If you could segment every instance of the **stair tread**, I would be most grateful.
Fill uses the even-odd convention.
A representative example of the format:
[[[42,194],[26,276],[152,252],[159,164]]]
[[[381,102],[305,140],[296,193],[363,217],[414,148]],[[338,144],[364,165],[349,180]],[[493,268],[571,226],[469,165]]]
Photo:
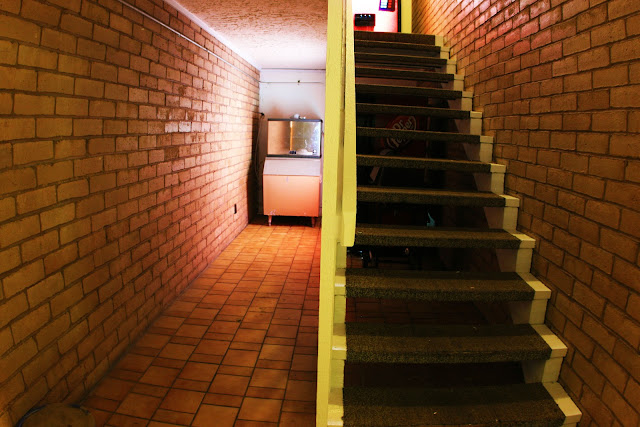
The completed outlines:
[[[461,133],[415,130],[394,129],[370,127],[356,127],[356,134],[359,136],[363,136],[387,138],[440,141],[458,142],[479,143],[481,139],[480,135],[474,135]]]
[[[475,229],[453,228],[420,227],[414,226],[395,226],[372,224],[356,224],[355,244],[387,246],[406,246],[476,248],[519,249],[521,240],[507,231],[494,229],[483,230]]]
[[[436,37],[433,35],[422,34],[400,33],[381,32],[361,31],[356,30],[354,33],[354,40],[373,40],[390,41],[412,43],[418,43],[430,45],[435,45]]]
[[[539,383],[531,384],[514,384],[494,386],[442,388],[372,387],[344,387],[344,426],[397,426],[422,425],[512,425],[544,427],[559,426],[563,424],[565,416],[543,385]]]
[[[407,70],[383,68],[367,66],[355,66],[355,77],[378,77],[399,79],[408,80],[434,81],[439,82],[446,82],[453,81],[455,78],[454,74],[434,72],[425,71]]]
[[[510,272],[461,272],[363,269],[346,269],[346,297],[378,298],[433,301],[520,301],[533,300],[535,292],[518,274]]]
[[[488,163],[464,160],[439,159],[395,156],[367,155],[362,154],[357,154],[357,164],[363,166],[375,166],[405,168],[426,168],[436,170],[451,170],[471,172],[490,172],[492,164]]]
[[[426,204],[435,204],[463,206],[504,207],[506,204],[506,199],[499,195],[490,192],[468,191],[456,191],[435,189],[396,187],[366,186],[357,186],[357,200],[369,202],[403,203]]]
[[[443,108],[427,107],[384,104],[362,103],[356,103],[356,113],[363,113],[389,114],[408,115],[412,115],[438,117],[460,119],[469,119],[471,115],[471,111]]]
[[[370,363],[485,363],[548,359],[551,354],[551,349],[540,335],[529,324],[465,325],[445,325],[360,323],[346,322],[347,362]]]
[[[462,91],[437,88],[410,86],[392,85],[356,83],[356,93],[372,93],[393,94],[430,97],[448,99],[457,99],[462,97],[463,93]]]
[[[358,48],[380,48],[385,49],[408,50],[416,50],[437,53],[441,52],[441,48],[432,44],[418,43],[394,41],[378,40],[367,40],[354,38],[354,47],[357,51]]]

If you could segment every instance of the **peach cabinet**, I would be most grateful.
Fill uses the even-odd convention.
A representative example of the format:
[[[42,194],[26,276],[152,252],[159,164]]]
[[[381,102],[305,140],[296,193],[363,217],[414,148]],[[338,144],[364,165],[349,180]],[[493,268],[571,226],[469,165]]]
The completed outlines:
[[[315,220],[319,215],[321,179],[321,166],[320,159],[278,158],[266,158],[263,175],[263,194],[264,214],[268,215],[269,225],[271,225],[273,215],[294,216],[304,216],[311,217],[312,225],[315,224]]]

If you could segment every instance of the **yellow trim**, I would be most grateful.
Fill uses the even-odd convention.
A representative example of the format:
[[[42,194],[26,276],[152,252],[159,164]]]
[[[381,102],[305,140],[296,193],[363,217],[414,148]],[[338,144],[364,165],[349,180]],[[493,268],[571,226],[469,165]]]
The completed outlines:
[[[412,0],[398,0],[402,2],[401,9],[401,33],[412,33]]]

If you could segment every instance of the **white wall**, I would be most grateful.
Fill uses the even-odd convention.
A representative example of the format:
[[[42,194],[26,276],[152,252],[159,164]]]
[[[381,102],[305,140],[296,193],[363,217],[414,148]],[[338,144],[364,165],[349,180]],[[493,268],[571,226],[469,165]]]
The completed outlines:
[[[288,118],[295,114],[311,119],[322,119],[324,130],[325,86],[325,70],[293,70],[263,69],[261,73],[260,92],[260,111],[266,115],[262,118],[259,140],[258,195],[258,209],[262,214],[262,176],[263,164],[267,149],[267,118]]]

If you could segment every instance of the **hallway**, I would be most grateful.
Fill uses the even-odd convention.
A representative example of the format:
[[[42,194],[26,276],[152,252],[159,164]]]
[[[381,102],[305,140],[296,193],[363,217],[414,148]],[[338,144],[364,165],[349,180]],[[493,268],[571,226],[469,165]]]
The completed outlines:
[[[248,225],[221,254],[150,327],[82,403],[94,413],[98,426],[301,426],[314,426],[315,419],[319,263],[320,259],[320,228],[301,225],[294,219],[280,219],[270,228],[263,217]]]

